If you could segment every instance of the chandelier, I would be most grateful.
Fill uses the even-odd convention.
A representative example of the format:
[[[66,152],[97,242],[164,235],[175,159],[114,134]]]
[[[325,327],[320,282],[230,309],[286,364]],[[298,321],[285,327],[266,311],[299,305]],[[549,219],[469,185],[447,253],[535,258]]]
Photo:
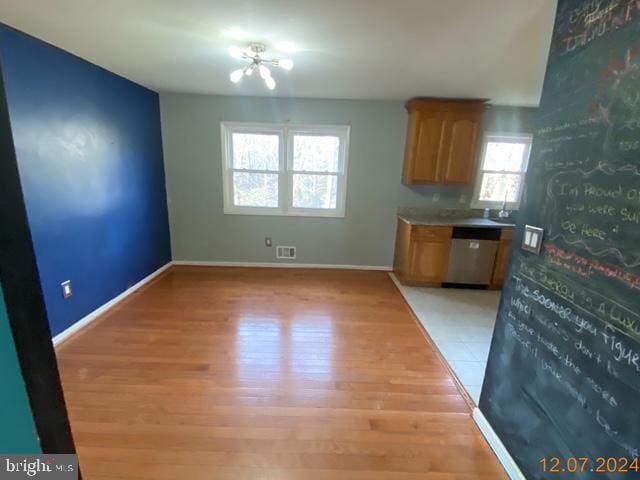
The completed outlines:
[[[250,77],[256,69],[264,81],[267,87],[271,90],[275,89],[276,84],[267,65],[279,67],[290,71],[293,67],[293,61],[289,59],[267,59],[260,56],[265,52],[266,48],[264,44],[258,43],[251,43],[244,49],[233,46],[229,48],[230,55],[235,58],[250,61],[249,65],[243,68],[235,70],[229,76],[231,82],[237,83],[245,76]]]

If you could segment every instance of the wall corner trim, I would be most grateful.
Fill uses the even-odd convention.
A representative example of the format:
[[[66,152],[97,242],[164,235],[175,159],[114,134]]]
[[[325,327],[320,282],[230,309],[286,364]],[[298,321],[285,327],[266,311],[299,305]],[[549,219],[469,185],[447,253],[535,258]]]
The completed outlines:
[[[174,260],[172,265],[181,266],[226,267],[243,267],[266,268],[295,268],[318,269],[332,269],[355,270],[383,271],[387,272],[392,271],[392,267],[388,266],[347,265],[329,264],[292,263],[260,262],[241,262],[219,261],[201,261],[179,260]]]
[[[111,308],[117,304],[168,269],[174,262],[169,262],[153,272],[117,296],[90,313],[57,335],[52,338],[53,346],[57,346],[88,325]]]
[[[476,407],[473,411],[473,418],[480,430],[499,460],[511,480],[526,480],[526,478],[521,471],[506,448],[481,411]]]

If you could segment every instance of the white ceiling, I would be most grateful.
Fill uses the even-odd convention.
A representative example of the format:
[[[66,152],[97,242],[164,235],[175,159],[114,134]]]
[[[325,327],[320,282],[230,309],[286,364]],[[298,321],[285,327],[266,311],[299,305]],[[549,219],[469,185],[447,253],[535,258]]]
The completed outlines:
[[[157,91],[333,98],[404,99],[414,96],[467,97],[486,98],[496,104],[537,105],[539,101],[557,0],[126,0],[0,0],[1,21]],[[228,56],[228,46],[243,46],[250,41],[263,41],[275,55],[293,49],[288,55],[296,64],[291,72],[279,71],[273,74],[278,84],[274,92],[268,91],[257,74],[235,86],[228,79],[228,73],[243,63]]]

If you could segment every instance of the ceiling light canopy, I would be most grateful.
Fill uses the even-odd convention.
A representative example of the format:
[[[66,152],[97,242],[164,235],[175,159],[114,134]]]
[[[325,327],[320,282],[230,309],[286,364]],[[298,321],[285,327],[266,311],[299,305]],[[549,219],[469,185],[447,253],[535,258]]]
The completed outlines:
[[[257,43],[250,43],[246,50],[236,46],[229,47],[229,54],[234,58],[238,59],[249,60],[250,62],[246,67],[235,70],[229,76],[231,82],[238,83],[245,76],[251,76],[254,70],[258,70],[260,77],[264,80],[267,87],[271,90],[275,89],[276,83],[272,76],[271,71],[267,65],[281,68],[288,71],[293,68],[293,61],[290,59],[266,59],[261,56],[266,50],[265,44]]]

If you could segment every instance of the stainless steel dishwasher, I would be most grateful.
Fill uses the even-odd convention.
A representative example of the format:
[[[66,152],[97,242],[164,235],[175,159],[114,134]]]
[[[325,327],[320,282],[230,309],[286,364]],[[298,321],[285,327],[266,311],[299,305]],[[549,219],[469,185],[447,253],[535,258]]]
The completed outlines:
[[[448,273],[446,283],[455,284],[482,285],[489,285],[492,276],[500,235],[500,229],[471,227],[454,227],[453,231]]]

